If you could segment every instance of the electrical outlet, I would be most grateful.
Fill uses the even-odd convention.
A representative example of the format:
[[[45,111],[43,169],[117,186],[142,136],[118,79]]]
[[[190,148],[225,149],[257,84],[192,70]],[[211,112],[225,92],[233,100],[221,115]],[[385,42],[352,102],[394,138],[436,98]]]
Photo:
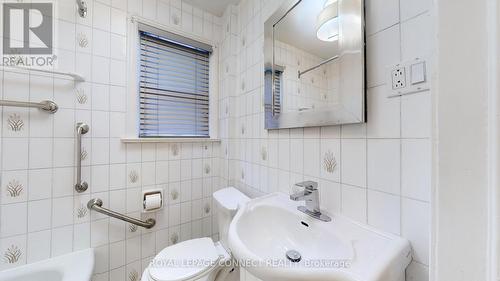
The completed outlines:
[[[431,68],[429,65],[430,61],[424,58],[417,58],[386,67],[386,77],[387,97],[393,97],[425,91],[430,89],[430,82],[427,76],[426,70]]]
[[[406,87],[406,71],[404,66],[400,66],[392,70],[392,89],[394,90],[401,89]]]

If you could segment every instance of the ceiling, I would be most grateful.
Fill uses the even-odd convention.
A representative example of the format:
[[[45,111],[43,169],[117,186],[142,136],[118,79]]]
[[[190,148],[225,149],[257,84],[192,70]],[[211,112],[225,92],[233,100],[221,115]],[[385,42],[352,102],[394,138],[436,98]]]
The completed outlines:
[[[209,12],[217,16],[222,16],[227,6],[233,4],[235,5],[239,3],[240,0],[185,0],[185,2]]]
[[[326,42],[319,40],[316,36],[316,22],[317,16],[323,8],[325,0],[302,0],[299,4],[282,19],[275,28],[275,36],[276,40],[292,45],[311,54],[314,54],[324,59],[329,58],[337,54],[338,50],[337,51],[338,46],[337,41],[333,42]]]

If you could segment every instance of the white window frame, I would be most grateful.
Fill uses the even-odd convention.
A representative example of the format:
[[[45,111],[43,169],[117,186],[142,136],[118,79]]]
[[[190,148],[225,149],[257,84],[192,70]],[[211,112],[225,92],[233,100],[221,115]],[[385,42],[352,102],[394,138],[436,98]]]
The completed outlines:
[[[182,142],[186,141],[193,142],[219,141],[218,130],[219,102],[219,49],[216,43],[214,42],[169,26],[163,25],[153,21],[135,16],[131,16],[128,21],[127,44],[128,80],[127,91],[126,136],[121,140],[124,142]],[[139,46],[140,42],[139,30],[139,23],[151,26],[155,28],[179,35],[208,45],[212,46],[213,51],[210,55],[209,60],[209,138],[201,138],[153,137],[143,138],[139,137],[139,121],[140,117],[139,106],[139,98],[140,54]]]

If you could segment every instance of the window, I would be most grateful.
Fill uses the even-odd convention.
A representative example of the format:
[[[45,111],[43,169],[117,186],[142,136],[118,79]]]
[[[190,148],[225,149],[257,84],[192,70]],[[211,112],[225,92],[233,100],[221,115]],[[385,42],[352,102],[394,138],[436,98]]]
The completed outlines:
[[[273,106],[273,110],[275,115],[277,115],[281,113],[281,108],[282,104],[281,100],[282,86],[282,77],[283,71],[281,70],[275,70],[274,75],[274,87]]]
[[[209,59],[212,49],[209,45],[146,25],[139,24],[140,53],[139,94],[139,137],[178,137],[191,138],[196,137],[209,138]]]

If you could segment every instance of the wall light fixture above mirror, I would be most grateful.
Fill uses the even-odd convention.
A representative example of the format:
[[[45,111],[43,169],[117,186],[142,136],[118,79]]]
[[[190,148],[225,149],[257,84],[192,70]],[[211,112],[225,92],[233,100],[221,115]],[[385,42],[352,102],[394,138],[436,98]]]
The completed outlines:
[[[265,66],[265,129],[272,129],[362,123],[366,121],[365,74],[364,0],[287,0],[265,22],[264,54]]]

